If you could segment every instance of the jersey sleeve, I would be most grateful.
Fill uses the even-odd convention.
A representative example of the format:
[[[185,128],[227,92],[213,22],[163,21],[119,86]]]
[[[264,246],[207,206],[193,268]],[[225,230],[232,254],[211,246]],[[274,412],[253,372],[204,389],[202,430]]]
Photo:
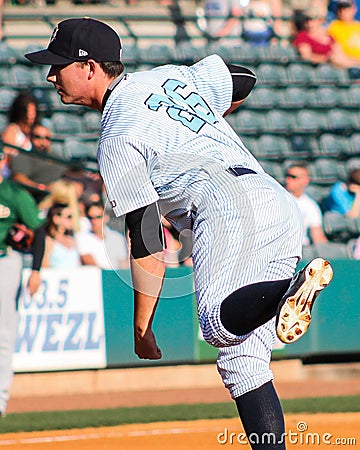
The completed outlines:
[[[115,215],[118,217],[127,213],[156,202],[159,197],[151,181],[147,162],[144,153],[147,149],[141,148],[141,144],[137,143],[125,137],[108,138],[101,142],[99,146],[98,157],[100,172],[105,184],[107,195]]]
[[[16,199],[16,213],[20,222],[23,223],[32,230],[36,230],[38,228],[44,223],[44,219],[41,218],[40,212],[34,199],[27,191],[19,189],[15,191]]]
[[[219,55],[212,55],[205,58],[188,68],[188,72],[192,82],[198,91],[208,103],[213,108],[222,115],[230,108],[232,100],[233,86],[231,75],[225,63]]]

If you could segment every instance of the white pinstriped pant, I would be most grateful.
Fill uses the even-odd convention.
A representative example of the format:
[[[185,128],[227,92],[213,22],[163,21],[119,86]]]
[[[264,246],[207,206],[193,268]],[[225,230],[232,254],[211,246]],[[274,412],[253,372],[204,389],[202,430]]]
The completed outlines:
[[[13,377],[12,366],[12,359],[16,341],[18,324],[17,297],[21,279],[22,263],[22,258],[19,253],[10,250],[8,255],[0,259],[0,410],[5,412],[9,394],[9,388]]]
[[[240,287],[257,282],[291,278],[301,255],[302,223],[301,215],[295,203],[286,190],[266,174],[249,174],[236,177],[226,172],[222,172],[210,180],[203,190],[193,228],[194,236],[193,258],[199,320],[205,340],[219,349],[218,369],[224,383],[234,398],[259,387],[273,378],[269,365],[275,337],[274,318],[247,336],[235,336],[223,327],[220,320],[220,306],[223,299]]]

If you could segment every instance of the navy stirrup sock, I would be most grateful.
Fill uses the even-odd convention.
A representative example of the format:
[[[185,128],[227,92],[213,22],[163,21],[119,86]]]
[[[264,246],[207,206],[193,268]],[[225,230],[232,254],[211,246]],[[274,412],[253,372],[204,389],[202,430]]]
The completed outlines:
[[[249,442],[253,450],[285,450],[285,428],[283,414],[280,402],[272,382],[270,381],[254,391],[249,392],[235,399],[236,405],[246,434]]]
[[[239,288],[231,294],[222,302],[220,310],[220,319],[224,327],[230,332],[236,335],[244,335],[252,331],[262,325],[275,316],[278,305],[281,299],[289,287],[291,278],[285,280],[269,281],[256,283]]]

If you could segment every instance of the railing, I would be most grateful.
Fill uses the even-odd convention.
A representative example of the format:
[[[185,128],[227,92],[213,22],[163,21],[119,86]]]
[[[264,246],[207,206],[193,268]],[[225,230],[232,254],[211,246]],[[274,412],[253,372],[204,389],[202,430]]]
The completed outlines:
[[[108,13],[95,13],[93,17],[108,23],[116,29],[124,42],[139,47],[155,42],[167,44],[174,47],[184,41],[205,45],[215,41],[206,32],[201,21],[206,19],[195,14],[182,14],[178,16],[169,14],[119,14],[117,9],[112,8]],[[42,12],[18,13],[5,12],[3,16],[3,24],[21,23],[21,32],[7,32],[5,25],[3,40],[6,41],[30,39],[34,41],[48,41],[55,24],[75,13],[66,14],[46,10]],[[290,26],[293,17],[287,15],[275,18],[270,16],[266,20],[281,20],[284,25],[284,34],[274,36],[274,40],[288,43],[291,37]],[[231,34],[224,38],[224,41],[238,39],[241,43],[241,37],[236,34]],[[185,28],[187,39],[179,36],[178,32],[180,27]],[[240,24],[249,18],[244,16],[239,18]],[[76,10],[75,14],[79,16]]]

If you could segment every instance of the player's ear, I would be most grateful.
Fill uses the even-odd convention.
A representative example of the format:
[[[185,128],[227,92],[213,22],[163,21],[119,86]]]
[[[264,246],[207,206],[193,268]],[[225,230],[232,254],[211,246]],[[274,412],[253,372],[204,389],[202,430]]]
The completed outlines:
[[[93,77],[96,70],[96,65],[97,63],[93,60],[91,59],[87,61],[88,69],[89,73],[88,75],[89,79]]]

